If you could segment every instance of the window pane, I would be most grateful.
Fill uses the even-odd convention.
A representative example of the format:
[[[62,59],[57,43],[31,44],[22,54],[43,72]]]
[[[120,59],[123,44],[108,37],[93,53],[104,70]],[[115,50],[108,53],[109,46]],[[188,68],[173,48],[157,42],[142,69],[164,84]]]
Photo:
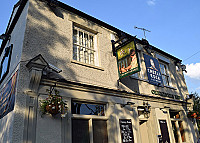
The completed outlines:
[[[83,45],[83,32],[80,32],[79,30],[79,44],[82,45]]]
[[[88,47],[88,34],[86,34],[84,35],[85,43],[85,47]]]
[[[78,47],[74,45],[73,48],[73,59],[75,60],[79,60],[77,58],[78,56],[77,55],[78,51]]]
[[[185,135],[183,127],[182,121],[180,121],[178,122],[181,135],[182,141],[183,142],[187,141],[185,139]]]
[[[90,33],[91,32],[87,32],[78,28],[76,30],[76,27],[73,31],[73,46],[78,46],[78,48],[73,51],[73,59],[78,61],[90,64],[95,64],[95,59],[94,55],[95,57],[94,42],[94,37],[88,33]]]
[[[162,77],[164,85],[169,85],[168,78],[167,76],[163,75],[162,76]]]
[[[85,49],[84,54],[84,61],[85,63],[89,63],[89,60],[88,53],[87,49]]]
[[[90,48],[93,49],[94,49],[93,44],[93,36],[90,36]]]
[[[160,69],[162,74],[165,74],[165,68],[163,64],[160,64]]]
[[[80,103],[82,102],[72,102],[72,114],[76,114],[89,115],[95,115],[102,116],[106,115],[104,113],[104,109],[105,105],[99,104],[82,103]]]
[[[90,56],[90,63],[93,64],[94,64],[94,51],[91,51]]]
[[[93,142],[96,143],[108,143],[107,127],[107,124],[105,120],[93,120],[92,124],[93,126]]]
[[[81,62],[85,61],[83,60],[84,56],[83,47],[79,47],[79,61]]]
[[[8,67],[8,57],[5,57],[5,58],[2,64],[1,76],[0,78],[1,80],[3,76],[6,72]]]
[[[77,35],[77,30],[73,30],[73,43],[75,44],[76,43],[77,45],[77,38],[78,40]]]
[[[89,123],[88,121],[90,120],[78,119],[73,119],[72,122],[72,143],[88,143],[90,142],[89,131]]]

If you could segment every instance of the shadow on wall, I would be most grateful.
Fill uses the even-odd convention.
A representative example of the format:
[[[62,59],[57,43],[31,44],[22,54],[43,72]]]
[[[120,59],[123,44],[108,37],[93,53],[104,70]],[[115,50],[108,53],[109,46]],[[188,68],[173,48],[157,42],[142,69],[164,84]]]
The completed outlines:
[[[12,138],[12,130],[13,124],[12,126],[13,122],[13,118],[14,114],[13,111],[9,113],[1,119],[0,120],[0,125],[4,125],[0,127],[0,141],[3,142],[11,142]]]
[[[65,69],[65,73],[67,73],[71,75],[69,76],[75,80],[76,80],[76,77],[73,70],[67,66],[67,63],[70,63],[69,58],[65,58],[71,56],[72,52],[71,43],[70,45],[71,40],[68,39],[66,35],[70,34],[71,33],[70,29],[63,29],[62,26],[64,27],[66,17],[63,18],[63,19],[55,15],[52,11],[46,4],[45,2],[33,1],[32,0],[29,4],[29,8],[26,29],[25,33],[24,46],[23,51],[22,60],[28,60],[33,58],[40,54],[50,63],[61,69]]]
[[[185,82],[184,76],[181,71],[178,71],[174,70],[176,71],[171,71],[174,78],[170,78],[172,79],[172,83],[176,84],[177,88],[178,88],[178,92],[177,92],[181,97],[181,98],[185,100],[186,96],[187,93],[188,95],[187,90],[188,92],[187,86]]]
[[[123,85],[129,89],[134,92],[139,93],[139,85],[138,80],[134,79],[129,76],[126,77],[121,79],[120,81]],[[122,87],[121,86],[122,90],[126,90],[124,89],[126,88]]]

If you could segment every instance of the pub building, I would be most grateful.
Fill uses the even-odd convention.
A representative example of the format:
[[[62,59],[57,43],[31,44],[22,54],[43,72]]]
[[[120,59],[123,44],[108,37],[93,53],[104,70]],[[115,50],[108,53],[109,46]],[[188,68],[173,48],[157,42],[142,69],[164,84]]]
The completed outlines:
[[[199,136],[195,118],[188,118],[187,116],[193,105],[192,98],[189,96],[183,73],[185,70],[181,60],[153,46],[145,39],[141,40],[114,27],[65,4],[56,0],[20,0],[15,6],[4,34],[0,36],[2,42],[0,52],[1,56],[0,81],[0,142],[3,143],[72,143],[159,143],[196,143]]]

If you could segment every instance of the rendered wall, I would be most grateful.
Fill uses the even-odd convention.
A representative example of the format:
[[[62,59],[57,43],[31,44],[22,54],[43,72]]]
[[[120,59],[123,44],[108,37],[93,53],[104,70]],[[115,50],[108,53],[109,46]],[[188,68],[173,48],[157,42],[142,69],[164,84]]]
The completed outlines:
[[[5,143],[16,142],[14,143],[21,142],[22,140],[22,133],[19,132],[23,132],[23,122],[24,107],[23,106],[25,102],[23,99],[20,99],[20,95],[18,94],[20,90],[17,86],[16,92],[15,105],[14,110],[9,113],[4,117],[0,120],[0,142]],[[12,44],[13,44],[13,48],[11,60],[9,73],[1,84],[1,91],[4,86],[5,86],[12,76],[19,68],[19,64],[21,57],[22,50],[24,37],[24,34],[26,26],[26,18],[28,10],[29,5],[27,3],[15,27],[12,33],[11,34],[11,38],[9,42],[7,43],[6,47],[11,45]],[[21,127],[21,131],[20,129]],[[16,131],[17,129],[17,133]]]
[[[24,46],[23,51],[22,60],[25,61],[34,57],[40,54],[50,63],[63,70],[61,73],[62,77],[68,80],[94,85],[105,87],[130,91],[153,96],[150,90],[157,90],[168,93],[180,95],[182,98],[188,94],[182,71],[176,71],[174,63],[175,61],[169,59],[171,63],[169,65],[170,74],[173,88],[166,88],[159,87],[152,85],[147,82],[140,80],[132,79],[128,77],[121,80],[120,86],[117,88],[118,73],[116,59],[112,54],[111,39],[111,34],[115,34],[115,33],[99,25],[78,16],[69,12],[58,7],[57,8],[63,15],[62,17],[56,16],[49,6],[44,2],[37,0],[31,0],[30,5],[25,36]],[[94,66],[86,65],[80,63],[72,60],[73,50],[73,43],[72,39],[73,29],[73,24],[79,25],[84,28],[93,31],[97,32],[98,61],[99,65],[95,67]],[[145,65],[143,57],[141,57],[143,63],[141,64],[144,75],[146,74]]]

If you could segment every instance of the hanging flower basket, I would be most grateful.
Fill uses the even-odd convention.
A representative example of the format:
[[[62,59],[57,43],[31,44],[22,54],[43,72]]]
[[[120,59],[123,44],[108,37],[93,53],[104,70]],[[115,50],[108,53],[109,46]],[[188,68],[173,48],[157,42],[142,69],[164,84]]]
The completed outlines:
[[[58,115],[56,114],[61,113],[61,117],[65,117],[65,116],[67,113],[67,108],[68,110],[67,104],[63,101],[61,96],[59,95],[59,91],[55,89],[53,88],[55,87],[50,87],[50,90],[47,89],[48,94],[48,98],[44,99],[45,100],[40,100],[40,107],[42,114],[46,114],[48,113],[52,115],[53,116]]]
[[[197,118],[198,117],[198,113],[194,111],[190,111],[190,113],[189,111],[187,115],[188,117],[189,118]]]

